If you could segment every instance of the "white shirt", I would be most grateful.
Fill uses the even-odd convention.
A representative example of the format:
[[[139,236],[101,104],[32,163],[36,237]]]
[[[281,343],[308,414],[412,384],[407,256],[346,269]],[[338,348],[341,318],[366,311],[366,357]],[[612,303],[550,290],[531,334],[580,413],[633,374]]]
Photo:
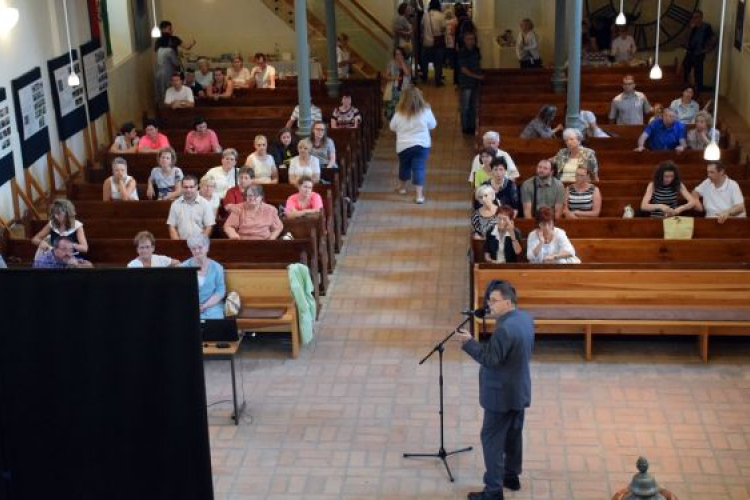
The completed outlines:
[[[537,40],[536,33],[532,30],[525,34],[522,32],[519,33],[516,44],[516,54],[519,61],[527,61],[540,59],[539,45]]]
[[[706,217],[718,217],[720,213],[727,211],[734,205],[744,202],[743,195],[737,182],[727,177],[721,186],[717,187],[707,178],[696,187],[695,191],[701,195]],[[746,217],[746,212],[742,213],[732,217],[737,217],[742,218]]]
[[[626,62],[631,60],[637,49],[634,39],[631,35],[627,35],[624,39],[619,36],[612,40],[611,45],[611,53],[614,57],[616,62]]]
[[[250,70],[243,66],[239,71],[235,71],[232,67],[227,69],[227,77],[232,80],[235,85],[239,87],[246,87],[251,77]]]
[[[313,122],[322,121],[322,110],[318,107],[311,103],[311,118]],[[300,112],[299,105],[296,105],[290,118],[294,121],[299,121]]]
[[[315,177],[319,178],[321,173],[319,161],[317,157],[311,155],[307,166],[300,165],[299,160],[299,156],[295,156],[290,160],[289,171],[288,173],[290,178],[293,177],[298,179],[303,176]]]
[[[337,63],[339,63],[350,60],[350,52],[337,46],[336,50],[337,56]],[[350,73],[350,65],[348,63],[342,66],[338,66],[338,74],[339,78],[348,78]]]
[[[444,36],[446,31],[446,23],[444,13],[437,10],[430,10],[422,17],[423,31],[423,43],[425,47],[432,47],[434,44],[434,36]]]
[[[585,110],[580,110],[580,118],[586,127],[587,128],[583,131],[586,136],[593,127],[593,137],[598,138],[606,138],[611,137],[600,128],[598,126],[595,114],[591,111]]]
[[[436,118],[428,106],[420,114],[407,118],[403,114],[396,112],[390,123],[390,129],[395,132],[397,136],[396,145],[396,151],[399,153],[409,148],[416,146],[427,148],[431,148],[431,139],[429,131],[437,126]]]
[[[168,267],[172,261],[171,257],[161,255],[153,254],[151,258],[151,267],[157,268],[164,267]],[[139,258],[136,258],[128,263],[127,266],[129,268],[144,268],[143,264]]]
[[[218,166],[210,169],[203,177],[203,179],[212,179],[215,183],[215,193],[222,199],[226,194],[227,190],[236,186],[236,168],[232,168],[229,172],[225,172],[222,166]]]
[[[509,179],[514,180],[520,176],[520,174],[514,162],[508,153],[499,149],[497,151],[496,157],[501,157],[505,159],[506,165],[506,177]],[[468,179],[469,183],[473,183],[475,173],[483,168],[480,161],[480,154],[478,154],[473,158],[470,174]]]
[[[257,65],[253,70],[252,75],[255,81],[255,88],[266,88],[275,89],[275,79],[276,71],[274,67],[267,64],[265,70],[261,70]]]
[[[182,85],[179,91],[171,86],[166,90],[164,102],[166,105],[170,105],[174,102],[179,101],[187,101],[193,103],[194,99],[192,89],[187,86]]]
[[[556,227],[553,230],[553,237],[551,243],[543,244],[537,256],[534,255],[534,250],[540,242],[539,231],[535,230],[529,234],[527,244],[527,258],[530,263],[543,263],[545,258],[549,255],[565,252],[570,254],[571,256],[575,256],[575,250],[567,236],[565,231]],[[556,259],[551,263],[560,263],[560,259]]]

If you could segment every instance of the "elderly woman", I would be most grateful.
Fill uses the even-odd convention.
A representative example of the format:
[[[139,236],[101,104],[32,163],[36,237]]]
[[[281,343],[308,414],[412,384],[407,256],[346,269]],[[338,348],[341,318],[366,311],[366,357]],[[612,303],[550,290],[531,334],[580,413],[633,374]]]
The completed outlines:
[[[220,198],[224,197],[229,189],[237,185],[237,178],[238,174],[236,166],[238,155],[238,151],[232,148],[228,148],[222,152],[221,165],[209,169],[202,179],[211,178],[215,183],[215,192]]]
[[[555,227],[554,222],[554,212],[548,206],[543,206],[537,211],[536,218],[538,228],[531,232],[528,237],[527,244],[527,258],[530,263],[573,263],[577,261],[575,250],[563,229]]]
[[[331,120],[331,128],[357,128],[361,125],[362,117],[358,108],[352,106],[352,92],[345,88],[341,93],[341,105],[336,108],[333,112]]]
[[[216,100],[221,99],[227,99],[232,97],[234,88],[233,81],[227,78],[224,73],[224,69],[219,68],[214,69],[213,83],[206,88],[207,96]]]
[[[129,262],[127,268],[174,267],[179,266],[180,262],[167,256],[155,254],[155,237],[150,231],[142,231],[137,233],[134,239],[134,243],[137,249],[138,257]]]
[[[222,205],[225,210],[229,211],[241,204],[244,203],[245,197],[244,192],[253,184],[254,178],[254,172],[252,168],[248,167],[241,167],[237,175],[237,185],[227,190],[225,195],[222,200]]]
[[[125,159],[121,157],[116,157],[112,162],[112,175],[106,179],[103,185],[103,201],[138,201],[137,183],[135,179],[127,174],[127,163]]]
[[[145,119],[143,124],[145,134],[138,140],[137,152],[156,152],[164,148],[171,147],[167,137],[159,132],[158,124],[155,119]]]
[[[514,225],[515,211],[512,206],[505,205],[501,205],[498,211],[497,222],[486,235],[484,251],[485,261],[495,263],[504,263],[517,262],[522,254],[521,233]]]
[[[266,136],[262,135],[256,135],[254,141],[255,151],[249,155],[246,160],[245,165],[250,167],[254,170],[255,184],[278,184],[279,180],[275,160],[267,151],[268,143]]]
[[[503,157],[494,157],[491,162],[491,170],[492,174],[489,180],[483,184],[489,186],[493,189],[496,205],[501,206],[505,205],[510,206],[513,210],[513,218],[516,217],[520,208],[520,198],[518,186],[513,181],[508,178]],[[475,209],[479,208],[480,203],[475,201]]]
[[[217,216],[219,208],[221,204],[221,198],[215,191],[216,182],[211,177],[204,177],[199,184],[199,196],[208,201],[213,211],[215,217]]]
[[[58,199],[51,204],[48,211],[49,223],[42,228],[31,240],[34,245],[37,245],[40,251],[48,251],[52,249],[56,241],[62,237],[68,238],[73,244],[73,251],[77,253],[86,253],[88,250],[88,245],[82,223],[76,219],[76,214],[74,205],[68,200],[64,199]]]
[[[336,168],[336,149],[333,140],[327,136],[327,129],[325,123],[321,122],[314,122],[312,127],[311,146],[312,144],[311,154],[319,159],[320,168]]]
[[[185,152],[192,154],[198,154],[221,153],[223,149],[219,143],[217,135],[213,130],[209,129],[206,119],[201,116],[195,116],[193,123],[193,130],[187,133],[185,144]]]
[[[311,154],[312,148],[312,144],[310,140],[306,138],[300,141],[297,146],[299,155],[291,159],[289,169],[289,183],[294,184],[303,176],[310,177],[315,182],[319,182],[321,173],[320,168],[319,159]]]
[[[481,150],[479,154],[480,164],[480,168],[473,175],[473,186],[475,189],[490,179],[492,174],[491,162],[496,158],[496,150],[491,147],[486,147]]]
[[[584,166],[590,173],[591,177],[594,182],[598,182],[598,164],[595,153],[592,149],[581,146],[581,142],[583,138],[581,131],[574,128],[566,128],[563,133],[563,137],[566,147],[559,150],[555,157],[550,158],[550,162],[557,168],[557,176],[564,184],[575,182],[576,178],[576,172],[579,166]]]
[[[496,156],[504,158],[506,167],[506,173],[511,180],[515,180],[520,175],[516,166],[513,160],[508,153],[498,148],[500,147],[501,137],[499,133],[495,131],[487,131],[483,136],[483,148],[492,148],[496,150]],[[481,150],[474,158],[472,162],[471,170],[468,181],[472,184],[474,181],[474,176],[475,172],[481,169],[480,155],[483,150]]]
[[[244,66],[244,61],[241,55],[237,54],[233,58],[231,67],[227,69],[227,77],[233,84],[235,88],[247,88],[249,85],[252,78],[250,70]]]
[[[681,98],[673,100],[669,106],[677,113],[677,120],[685,124],[691,124],[700,110],[699,104],[693,100],[694,92],[694,88],[691,84],[683,88]]]
[[[653,179],[648,185],[640,206],[641,211],[648,212],[651,217],[664,217],[675,216],[693,208],[696,204],[695,200],[684,184],[681,182],[677,165],[671,161],[665,161],[660,164],[655,171]],[[686,202],[680,206],[677,198],[681,195]]]
[[[552,124],[556,116],[557,108],[551,105],[546,105],[541,108],[536,117],[527,124],[519,136],[524,139],[549,138],[553,137],[558,132],[563,129],[562,123],[553,128]]]
[[[259,185],[251,185],[245,192],[245,202],[232,211],[224,225],[225,234],[232,240],[276,240],[282,231],[283,226],[278,214],[278,210],[273,206],[263,202],[263,188]]]
[[[224,315],[224,300],[226,293],[224,270],[220,264],[208,257],[210,242],[208,237],[202,234],[194,234],[187,238],[186,243],[193,256],[181,263],[182,267],[197,267],[198,293],[200,319],[222,319]]]
[[[578,167],[575,176],[575,183],[568,185],[566,189],[563,208],[563,217],[572,219],[583,218],[599,217],[602,201],[601,194],[598,187],[592,184],[590,171],[585,167]]]
[[[283,166],[288,167],[292,159],[296,154],[297,150],[296,145],[293,140],[293,133],[291,129],[287,128],[283,128],[278,132],[276,140],[270,149],[270,153],[273,157],[277,167]]]
[[[205,58],[200,58],[197,65],[198,67],[195,73],[195,78],[198,83],[205,89],[213,84],[213,77],[214,73],[210,68],[209,61]]]
[[[481,204],[479,208],[475,210],[471,218],[472,236],[475,239],[484,239],[487,233],[497,223],[497,219],[499,207],[495,202],[495,193],[491,186],[483,185],[476,189],[475,194],[475,199]]]
[[[688,148],[696,150],[704,150],[710,143],[714,137],[717,144],[719,143],[720,137],[720,132],[712,127],[711,126],[713,120],[711,115],[705,111],[699,111],[695,117],[695,127],[689,130],[688,130],[686,139]]]
[[[168,147],[161,149],[158,153],[158,166],[153,168],[150,175],[147,191],[147,196],[149,199],[168,200],[173,200],[179,197],[182,191],[181,182],[184,176],[183,172],[180,168],[175,166],[177,157],[174,149]]]
[[[109,150],[110,152],[118,154],[129,153],[137,153],[139,140],[137,130],[132,122],[127,122],[122,125],[119,133],[115,138]]]
[[[318,213],[323,210],[323,202],[321,196],[317,193],[313,191],[314,183],[311,177],[307,176],[301,176],[297,183],[298,189],[298,193],[292,195],[287,199],[285,207],[285,216],[288,218],[296,218],[311,214]]]

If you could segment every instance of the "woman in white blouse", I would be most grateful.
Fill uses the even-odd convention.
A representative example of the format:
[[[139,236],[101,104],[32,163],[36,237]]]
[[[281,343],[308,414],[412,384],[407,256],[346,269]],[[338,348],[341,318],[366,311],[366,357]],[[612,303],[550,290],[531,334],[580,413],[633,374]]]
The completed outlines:
[[[527,242],[527,258],[530,263],[563,264],[581,262],[575,255],[575,250],[567,236],[564,230],[555,227],[554,222],[554,213],[549,207],[543,206],[537,211],[536,218],[538,228],[529,234]]]
[[[299,155],[291,159],[289,170],[289,184],[296,184],[301,177],[306,176],[311,177],[314,183],[319,182],[320,176],[320,168],[319,159],[311,154],[312,148],[312,144],[310,140],[306,138],[300,141],[297,146]]]
[[[268,142],[266,136],[262,135],[257,135],[254,140],[255,151],[247,157],[245,164],[253,169],[255,175],[254,182],[257,184],[278,184],[278,173],[275,161],[272,155],[268,154]]]
[[[673,100],[669,106],[676,112],[679,121],[685,124],[693,124],[695,117],[700,110],[699,104],[693,100],[694,92],[693,86],[689,85],[683,88],[681,98]]]
[[[247,88],[252,77],[250,70],[243,65],[243,59],[241,55],[237,54],[233,58],[231,67],[227,69],[227,78],[233,82],[234,88]]]
[[[103,187],[103,201],[138,201],[137,184],[135,179],[127,174],[127,163],[125,159],[121,157],[116,157],[112,162],[112,175],[105,180]]]
[[[128,263],[127,268],[171,267],[179,266],[180,262],[167,256],[154,254],[155,246],[155,237],[151,232],[145,231],[141,231],[135,236],[134,241],[138,254],[137,258]]]

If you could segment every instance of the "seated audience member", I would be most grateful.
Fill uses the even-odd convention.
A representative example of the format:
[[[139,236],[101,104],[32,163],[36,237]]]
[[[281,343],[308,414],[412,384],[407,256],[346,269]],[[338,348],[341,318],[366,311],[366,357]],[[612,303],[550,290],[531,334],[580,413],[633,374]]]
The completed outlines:
[[[323,209],[323,202],[321,196],[317,193],[313,191],[314,185],[312,178],[308,176],[301,176],[297,182],[298,189],[298,193],[288,197],[285,207],[285,216],[288,218],[298,218],[313,213],[320,213]]]
[[[238,152],[232,148],[227,148],[222,153],[221,165],[212,168],[203,176],[203,180],[209,178],[215,182],[216,194],[223,199],[229,189],[237,185],[238,170],[236,168],[238,156]]]
[[[154,254],[156,241],[154,235],[148,231],[142,231],[137,233],[134,239],[134,243],[137,249],[138,257],[127,264],[127,268],[148,268],[175,267],[180,265],[180,262],[167,256]]]
[[[213,83],[207,87],[207,96],[216,100],[221,99],[227,99],[232,97],[234,88],[233,81],[227,78],[224,73],[224,70],[220,68],[215,68],[213,74]]]
[[[270,152],[274,158],[277,167],[285,166],[288,167],[292,158],[296,155],[297,152],[296,145],[293,140],[293,134],[291,129],[283,128],[277,133],[277,139],[272,146]]]
[[[31,240],[33,244],[38,246],[39,251],[48,251],[52,249],[56,242],[61,238],[66,238],[72,243],[72,252],[76,254],[88,252],[88,245],[82,223],[76,219],[76,214],[74,205],[68,199],[56,199],[50,206],[48,212],[49,223],[42,228]]]
[[[496,149],[496,156],[504,158],[506,169],[506,173],[509,179],[514,180],[520,175],[516,166],[513,160],[508,153],[498,148],[502,139],[497,131],[488,131],[483,136],[483,147],[486,148],[490,147]],[[481,169],[482,167],[480,160],[481,149],[480,152],[474,158],[472,162],[471,170],[468,181],[473,184],[475,172]]]
[[[700,150],[704,150],[710,143],[714,139],[718,145],[720,138],[720,132],[711,126],[713,120],[711,115],[705,111],[699,111],[695,117],[695,127],[687,131],[686,142],[689,149]]]
[[[177,198],[181,195],[181,181],[184,175],[181,169],[175,165],[177,159],[176,152],[171,147],[166,147],[158,151],[158,166],[153,168],[149,178],[147,190],[147,197],[152,200],[173,200]]]
[[[556,115],[557,107],[550,105],[546,105],[541,108],[536,117],[529,122],[524,128],[520,135],[521,138],[526,139],[549,138],[554,137],[556,133],[563,129],[563,125],[559,124],[553,128],[552,125]]]
[[[601,209],[602,200],[600,191],[598,187],[592,183],[590,171],[585,167],[581,166],[576,169],[575,178],[575,183],[568,185],[565,192],[564,208],[563,212],[564,218],[582,218],[599,217]]]
[[[121,157],[116,157],[112,162],[112,175],[106,179],[103,185],[103,201],[136,201],[139,199],[137,189],[137,184],[135,179],[127,174],[127,162]]]
[[[582,134],[578,129],[572,128],[568,128],[563,131],[563,138],[567,146],[559,150],[555,157],[551,158],[550,160],[557,170],[557,178],[561,180],[564,184],[575,182],[576,178],[576,171],[579,166],[587,168],[594,182],[598,181],[598,162],[596,158],[594,150],[581,146],[581,142],[583,138]]]
[[[653,179],[648,185],[640,206],[641,211],[649,213],[651,217],[666,217],[678,215],[693,208],[695,204],[695,200],[680,179],[679,172],[675,163],[671,161],[665,161],[660,164],[655,171]],[[686,203],[678,205],[678,198],[681,194]]]
[[[633,75],[626,75],[623,79],[623,92],[614,97],[611,103],[609,115],[610,123],[614,123],[620,125],[642,125],[646,114],[650,113],[652,108],[646,96],[641,92],[635,90],[635,81]]]
[[[521,207],[520,202],[518,188],[514,181],[510,180],[507,175],[503,157],[494,157],[491,162],[491,168],[492,176],[483,184],[492,187],[495,194],[495,203],[499,206],[507,205],[514,209],[513,218],[516,217]],[[480,203],[475,200],[475,209],[479,208]]]
[[[255,67],[251,70],[249,84],[251,88],[275,89],[276,71],[274,67],[267,64],[265,55],[261,53],[255,53]]]
[[[164,104],[172,108],[179,108],[194,107],[194,96],[190,87],[183,85],[183,79],[181,73],[174,73],[171,77],[171,83],[170,87],[166,89],[165,93]]]
[[[169,148],[170,144],[168,139],[165,135],[160,133],[155,119],[146,119],[144,122],[144,130],[145,134],[139,139],[137,151],[141,153],[148,152],[156,152],[164,148]]]
[[[254,178],[254,171],[249,167],[241,167],[237,176],[237,185],[227,190],[225,195],[222,200],[222,206],[225,212],[229,212],[238,207],[245,201],[244,192],[253,184]]]
[[[195,70],[191,68],[187,68],[185,71],[185,76],[184,80],[183,85],[189,88],[192,92],[194,97],[205,97],[206,93],[203,86],[196,80]]]
[[[263,202],[263,188],[259,185],[253,185],[246,189],[244,196],[245,200],[238,209],[232,210],[224,226],[224,231],[229,238],[235,240],[276,240],[283,230],[283,226],[278,214],[278,210],[273,206]]]
[[[320,168],[336,168],[336,148],[333,140],[327,136],[327,129],[326,124],[321,121],[313,123],[312,134],[310,138],[312,147],[311,154],[319,159]]]
[[[257,135],[254,140],[255,152],[251,153],[247,158],[245,164],[253,169],[254,173],[254,182],[257,184],[278,184],[279,180],[275,160],[267,151],[268,144],[266,136],[262,135]]]
[[[197,271],[200,319],[224,319],[224,300],[226,293],[224,270],[220,264],[208,257],[210,242],[208,236],[201,234],[196,234],[188,237],[186,243],[193,256],[181,263],[181,267],[196,267]]]
[[[298,123],[300,115],[299,104],[294,109],[292,114],[290,118],[286,123],[285,127],[291,129]],[[318,107],[311,103],[311,117],[312,123],[318,122],[322,121],[322,110]]]
[[[209,129],[206,120],[201,116],[196,116],[193,121],[193,130],[187,133],[185,144],[185,152],[192,154],[222,153],[222,148],[218,140],[217,134],[211,129]]]
[[[214,72],[210,69],[209,61],[205,58],[200,58],[198,61],[198,68],[195,74],[195,79],[201,86],[205,91],[213,84],[213,80]]]
[[[233,57],[232,64],[227,70],[227,78],[232,82],[235,89],[248,88],[252,79],[251,76],[250,70],[244,66],[244,62],[241,55],[238,54]]]
[[[498,212],[497,222],[486,235],[484,249],[484,257],[487,262],[496,263],[507,263],[516,262],[519,260],[523,250],[520,241],[522,236],[520,231],[514,225],[514,209],[506,205],[501,205]]]
[[[583,127],[584,127],[582,131],[585,138],[609,138],[610,136],[599,127],[597,121],[595,114],[591,111],[585,110],[580,110],[580,117]]]
[[[33,265],[34,268],[90,268],[94,266],[89,261],[75,257],[74,242],[69,238],[64,236],[59,238],[52,244],[51,248],[40,253],[35,259]]]
[[[212,209],[215,219],[218,214],[218,211],[221,204],[221,199],[215,191],[216,182],[211,177],[205,177],[199,181],[199,196],[208,202]]]
[[[333,112],[331,120],[331,128],[357,128],[361,125],[362,119],[361,114],[357,107],[352,106],[352,92],[345,88],[341,93],[341,105],[336,108]]]
[[[214,212],[209,202],[201,197],[198,192],[198,181],[195,176],[187,175],[182,180],[182,195],[171,204],[167,222],[169,229],[170,238],[174,240],[185,239],[192,235],[199,234],[209,236],[215,224],[215,217]]]
[[[696,115],[700,110],[699,104],[693,99],[694,95],[694,88],[691,84],[683,88],[681,98],[673,100],[669,106],[677,113],[677,120],[686,125],[688,124],[692,124]]]
[[[707,163],[707,178],[696,187],[692,194],[695,201],[695,210],[705,212],[706,218],[717,218],[719,224],[723,224],[728,218],[746,218],[746,212],[743,194],[737,182],[726,175],[724,164],[719,161],[712,161]]]
[[[638,145],[635,151],[644,152],[646,141],[650,150],[668,150],[673,149],[680,153],[687,147],[686,136],[686,126],[677,120],[676,112],[670,108],[664,108],[662,118],[658,118],[650,122],[639,137],[638,141]]]
[[[124,153],[133,153],[137,152],[139,139],[137,130],[132,122],[127,122],[122,125],[119,133],[115,138],[109,150],[110,152],[119,154]]]
[[[575,257],[575,250],[567,236],[565,231],[559,228],[555,227],[553,210],[546,206],[542,206],[536,215],[537,228],[529,234],[527,242],[527,258],[530,263],[546,263],[550,264],[561,263],[571,263]]]
[[[538,162],[536,169],[536,175],[523,182],[521,189],[521,199],[523,207],[524,218],[530,219],[534,219],[538,210],[543,206],[549,207],[553,207],[555,219],[562,216],[565,189],[561,181],[553,176],[552,165],[549,160],[542,160]]]
[[[337,56],[338,74],[339,79],[345,79],[349,78],[351,71],[351,63],[352,65],[351,55],[348,49],[348,34],[342,33],[337,36],[337,45],[336,52]]]
[[[304,138],[297,145],[299,155],[291,159],[288,173],[289,183],[294,184],[304,176],[310,177],[314,183],[319,182],[321,173],[319,159],[311,154],[312,146],[310,139]]]
[[[610,53],[611,55],[617,63],[625,63],[631,61],[637,52],[637,48],[633,37],[628,32],[627,27],[623,26],[618,26],[617,28],[618,36],[612,40]]]
[[[486,147],[481,150],[479,154],[480,164],[480,169],[474,172],[473,177],[473,188],[475,189],[490,179],[492,175],[492,170],[491,163],[496,157],[496,150],[491,147]]]
[[[475,199],[481,204],[479,208],[475,210],[471,217],[472,235],[472,239],[484,239],[487,234],[497,222],[499,207],[495,202],[495,193],[491,186],[486,185],[482,185],[475,189]]]

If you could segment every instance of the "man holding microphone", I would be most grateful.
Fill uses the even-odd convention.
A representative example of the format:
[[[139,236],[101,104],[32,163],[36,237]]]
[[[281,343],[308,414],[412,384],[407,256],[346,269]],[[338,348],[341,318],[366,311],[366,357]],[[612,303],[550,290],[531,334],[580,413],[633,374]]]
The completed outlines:
[[[488,343],[481,344],[473,339],[470,333],[460,329],[455,338],[462,342],[462,349],[479,363],[480,403],[485,412],[481,434],[486,471],[484,475],[484,491],[468,493],[467,499],[472,500],[504,500],[503,487],[516,491],[520,489],[519,475],[522,471],[522,436],[525,408],[530,406],[531,396],[530,360],[534,339],[534,329],[533,320],[528,313],[516,309],[517,299],[515,290],[508,282],[493,280],[488,286],[485,295],[488,316],[496,319],[496,328]]]

